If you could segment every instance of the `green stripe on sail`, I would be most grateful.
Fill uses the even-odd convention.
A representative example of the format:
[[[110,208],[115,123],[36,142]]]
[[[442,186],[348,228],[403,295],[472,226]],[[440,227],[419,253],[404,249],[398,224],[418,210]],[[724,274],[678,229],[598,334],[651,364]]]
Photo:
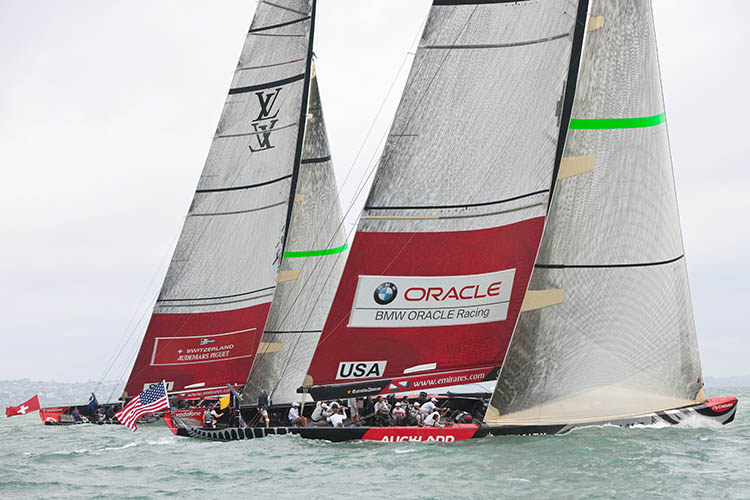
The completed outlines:
[[[289,258],[312,257],[330,255],[340,253],[346,250],[348,247],[346,243],[339,247],[328,249],[319,250],[301,251],[294,251],[284,252],[283,258]]]
[[[661,113],[656,115],[644,117],[632,118],[600,119],[571,119],[569,129],[582,130],[607,129],[616,129],[643,128],[656,126],[666,122],[665,113]]]

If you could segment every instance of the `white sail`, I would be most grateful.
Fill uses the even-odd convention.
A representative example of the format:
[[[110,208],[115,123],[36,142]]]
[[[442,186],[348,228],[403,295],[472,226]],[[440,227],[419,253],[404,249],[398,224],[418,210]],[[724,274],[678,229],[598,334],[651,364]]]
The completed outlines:
[[[549,199],[560,134],[562,97],[570,64],[576,20],[576,2],[561,0],[509,2],[502,0],[434,0],[406,87],[364,208],[342,278],[305,382],[315,399],[418,389],[494,379],[502,362],[522,302],[538,248]]]
[[[592,0],[569,132],[541,247],[530,286],[530,296],[556,296],[558,300],[539,303],[522,312],[487,415],[487,423],[528,425],[567,424],[607,420],[675,408],[702,401],[701,374],[672,169],[650,0]]]
[[[253,402],[263,389],[267,389],[274,403],[287,403],[300,398],[296,391],[302,384],[329,310],[345,261],[346,237],[344,231],[336,182],[318,88],[318,82],[313,68],[304,145],[289,234],[271,310],[253,368],[243,392],[245,402]]]
[[[170,392],[222,390],[226,383],[241,385],[245,381],[256,352],[275,290],[301,154],[309,80],[315,5],[307,0],[260,1],[243,48],[208,156],[148,328],[126,388],[127,394],[137,394],[149,383],[167,380]]]

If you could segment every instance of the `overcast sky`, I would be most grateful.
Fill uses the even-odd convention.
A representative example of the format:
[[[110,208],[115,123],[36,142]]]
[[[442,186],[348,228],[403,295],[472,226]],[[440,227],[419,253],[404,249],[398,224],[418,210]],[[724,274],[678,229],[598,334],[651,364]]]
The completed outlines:
[[[3,190],[0,199],[0,334],[0,379],[27,378],[73,381],[99,379],[123,336],[133,335],[108,378],[126,377],[197,182],[256,3],[252,1],[147,0],[109,1],[0,0],[0,160]],[[746,334],[750,295],[745,258],[750,254],[750,206],[749,139],[750,37],[744,20],[750,18],[750,2],[739,0],[657,0],[655,13],[670,134],[700,349],[705,376],[749,375],[750,341]],[[395,110],[431,0],[319,0],[315,50],[323,103],[339,182],[353,168],[348,186],[353,186],[372,165]],[[343,191],[343,207],[352,203],[352,187]]]

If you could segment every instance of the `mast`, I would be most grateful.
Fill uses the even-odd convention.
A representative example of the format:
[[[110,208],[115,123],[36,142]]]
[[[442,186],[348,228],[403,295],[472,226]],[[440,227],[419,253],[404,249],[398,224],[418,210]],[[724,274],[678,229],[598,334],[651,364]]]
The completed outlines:
[[[569,1],[435,0],[396,116],[378,168],[336,296],[308,372],[306,387],[315,399],[425,389],[430,387],[473,383],[495,378],[503,359],[524,297],[542,233],[555,166],[562,95],[569,69],[576,20]]]
[[[247,35],[217,129],[176,249],[125,390],[125,396],[138,393],[150,383],[166,380],[169,392],[197,395],[226,392],[225,384],[240,386],[246,379],[256,353],[271,305],[284,246],[287,223],[298,170],[309,80],[314,6],[306,0],[260,1]]]
[[[345,261],[346,238],[343,227],[337,187],[318,87],[318,80],[313,67],[304,144],[287,245],[272,306],[255,363],[243,391],[243,401],[251,402],[266,388],[275,403],[287,403],[300,399],[296,390],[303,382],[329,310]]]
[[[558,305],[522,313],[486,417],[489,424],[572,424],[620,418],[689,405],[704,399],[700,366],[675,191],[650,0],[607,1],[591,0],[591,10],[570,126],[545,233],[530,287],[533,293],[557,289],[562,300]]]

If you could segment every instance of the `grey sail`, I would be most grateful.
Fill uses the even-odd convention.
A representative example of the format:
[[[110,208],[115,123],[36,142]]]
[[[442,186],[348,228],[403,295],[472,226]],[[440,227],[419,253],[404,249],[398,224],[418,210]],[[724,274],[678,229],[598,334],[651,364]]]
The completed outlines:
[[[689,405],[703,400],[702,381],[672,169],[650,0],[592,0],[569,132],[542,243],[530,286],[530,294],[558,294],[557,305],[540,303],[521,315],[486,418],[489,424],[570,424],[626,417]]]
[[[302,384],[329,310],[345,261],[346,238],[343,226],[336,181],[315,73],[313,68],[304,145],[287,245],[271,310],[253,368],[243,392],[243,400],[253,402],[263,389],[267,389],[274,403],[286,403],[299,399],[296,389]]]
[[[558,0],[510,2],[504,1],[434,0],[409,77],[357,229],[340,285],[308,374],[307,384],[314,397],[324,398],[494,379],[503,359],[523,298],[541,237],[555,165],[561,118],[561,101],[571,59],[577,2]]]
[[[146,384],[166,379],[171,392],[223,390],[226,383],[240,385],[244,383],[255,355],[271,304],[286,237],[287,223],[301,154],[309,80],[315,5],[307,0],[276,0],[259,2],[241,53],[215,135],[179,240],[127,387],[128,394],[138,394]]]

